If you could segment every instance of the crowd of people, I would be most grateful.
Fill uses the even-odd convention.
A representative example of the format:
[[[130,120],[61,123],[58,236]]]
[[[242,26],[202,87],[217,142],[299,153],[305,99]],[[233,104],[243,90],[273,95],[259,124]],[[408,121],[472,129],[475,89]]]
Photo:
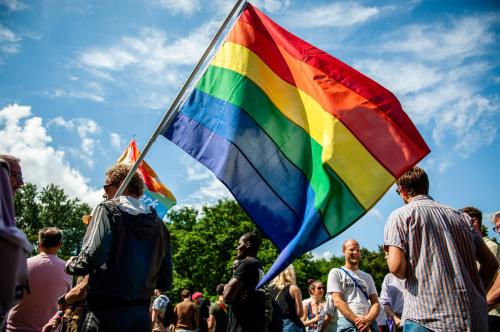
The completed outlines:
[[[308,280],[308,298],[304,299],[297,283],[294,268],[291,264],[267,285],[256,288],[265,273],[257,256],[261,240],[254,232],[244,233],[238,241],[231,279],[215,287],[216,299],[212,304],[200,291],[181,290],[176,306],[166,293],[173,283],[172,255],[169,232],[154,210],[139,201],[145,187],[141,177],[137,172],[121,194],[115,195],[130,170],[130,165],[115,165],[105,173],[104,200],[92,210],[80,253],[65,262],[56,256],[63,240],[63,232],[53,226],[39,230],[37,255],[26,259],[30,249],[21,231],[16,228],[11,197],[23,183],[20,161],[12,156],[0,155],[2,200],[0,219],[0,249],[9,256],[0,278],[0,307],[1,331],[100,331],[255,332],[446,331],[500,331],[500,278],[498,274],[500,255],[499,246],[481,233],[482,212],[473,206],[456,210],[433,200],[429,195],[429,183],[426,173],[419,167],[412,168],[396,181],[397,193],[405,204],[389,216],[384,229],[384,246],[389,274],[385,275],[379,295],[372,276],[359,268],[362,257],[359,242],[354,239],[346,239],[341,248],[346,263],[329,271],[326,288],[321,280]],[[494,231],[500,233],[500,211],[493,215]],[[73,287],[73,277],[78,279]]]

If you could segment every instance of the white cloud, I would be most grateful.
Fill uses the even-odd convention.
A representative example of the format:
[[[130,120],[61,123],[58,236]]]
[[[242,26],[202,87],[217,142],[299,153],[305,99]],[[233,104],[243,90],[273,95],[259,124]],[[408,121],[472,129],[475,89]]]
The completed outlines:
[[[291,0],[255,0],[250,2],[254,5],[259,8],[271,13],[278,12],[284,10],[291,4]]]
[[[120,135],[116,133],[110,133],[110,140],[111,146],[118,150],[120,150],[124,148],[123,140],[122,139]]]
[[[375,218],[379,221],[385,221],[380,210],[376,208],[371,208],[367,214],[367,216],[371,216]]]
[[[56,98],[62,97],[71,98],[86,99],[91,100],[97,102],[104,102],[105,100],[104,96],[95,93],[89,92],[80,91],[76,91],[64,89],[58,88],[60,89],[55,89],[50,93],[49,93],[51,97]]]
[[[153,0],[149,3],[154,6],[158,6],[167,9],[172,12],[175,13],[192,14],[200,9],[200,0]]]
[[[231,194],[223,184],[219,182],[219,180],[212,175],[212,179],[205,182],[200,188],[190,195],[190,200],[197,202],[212,204],[216,202],[221,199],[228,198],[232,198]]]
[[[53,183],[63,188],[68,195],[79,199],[93,206],[102,200],[102,192],[89,186],[89,179],[85,177],[77,170],[71,167],[65,159],[64,151],[54,149],[50,144],[53,138],[48,135],[41,118],[34,116],[31,112],[31,107],[14,104],[0,109],[0,153],[12,154],[21,159],[24,178],[28,181],[40,186],[44,186]]]
[[[48,126],[54,125],[62,127],[71,132],[77,132],[81,142],[79,149],[70,149],[67,151],[74,156],[84,161],[89,167],[93,167],[93,160],[95,149],[99,144],[99,140],[90,137],[100,132],[100,128],[94,120],[90,119],[82,118],[66,120],[62,117],[57,117],[49,122]]]
[[[486,51],[486,47],[497,41],[494,32],[490,30],[494,25],[498,24],[498,17],[492,16],[473,16],[459,19],[451,20],[451,26],[446,26],[442,24],[418,25],[414,25],[401,30],[390,36],[388,42],[384,44],[384,48],[387,52],[396,53],[409,53],[418,57],[424,61],[447,60],[454,62],[459,62],[468,57],[481,55]]]
[[[24,1],[16,0],[0,0],[0,5],[5,7],[10,11],[21,11],[26,9],[30,7],[23,2]]]
[[[452,20],[452,24],[446,27],[440,24],[413,26],[390,34],[391,41],[386,49],[380,54],[378,59],[367,59],[355,62],[356,67],[367,73],[398,96],[404,108],[416,124],[431,130],[432,136],[438,147],[448,150],[451,148],[455,154],[465,158],[484,145],[490,144],[496,138],[497,130],[492,123],[493,117],[500,112],[498,105],[499,96],[488,92],[487,85],[494,84],[494,80],[484,80],[495,64],[488,62],[488,58],[482,56],[489,53],[497,52],[493,34],[495,20],[489,16],[483,17],[469,17]],[[453,164],[452,157],[439,162],[435,169],[441,173]]]
[[[193,31],[185,37],[169,40],[163,31],[151,28],[143,28],[137,36],[124,36],[109,46],[97,47],[92,47],[78,53],[77,63],[80,68],[95,76],[96,81],[101,79],[120,86],[131,99],[126,101],[141,107],[155,109],[164,108],[169,97],[169,92],[174,93],[187,75],[185,71],[199,59],[219,25],[217,21],[209,21]],[[97,92],[97,96],[103,96]]]
[[[321,259],[327,260],[331,259],[333,257],[333,253],[331,251],[327,250],[326,250],[322,252],[312,251],[313,260],[323,260]]]
[[[314,7],[308,10],[295,11],[288,14],[284,20],[288,25],[307,28],[330,27],[347,27],[363,23],[376,16],[381,12],[377,7],[367,7],[355,2],[337,2],[332,4],[314,6]]]

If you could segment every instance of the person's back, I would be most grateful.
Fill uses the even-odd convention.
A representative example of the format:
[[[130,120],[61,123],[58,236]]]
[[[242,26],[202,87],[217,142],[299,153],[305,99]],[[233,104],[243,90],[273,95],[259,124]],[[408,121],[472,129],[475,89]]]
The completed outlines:
[[[414,236],[408,236],[406,240],[409,248],[409,268],[406,286],[404,314],[404,318],[413,318],[407,313],[419,312],[420,319],[428,321],[436,321],[428,326],[440,329],[446,329],[451,326],[455,326],[470,330],[482,330],[483,324],[481,311],[488,312],[482,284],[476,268],[476,249],[478,242],[483,240],[468,227],[461,213],[431,199],[425,196],[417,196],[408,205],[395,211],[389,219],[396,218],[407,222],[397,224],[397,229],[406,234],[419,234]],[[477,317],[470,317],[477,311]],[[471,326],[471,319],[476,325]],[[450,307],[454,308],[451,313]]]
[[[416,167],[398,179],[398,192],[407,204],[396,210],[389,216],[385,229],[384,244],[389,253],[388,258],[389,270],[399,278],[406,278],[406,288],[403,312],[403,317],[405,329],[415,325],[438,331],[460,330],[465,331],[487,331],[487,308],[482,280],[489,282],[493,276],[494,270],[483,269],[479,274],[476,265],[476,258],[485,263],[498,266],[495,261],[491,262],[494,258],[488,250],[478,233],[472,229],[464,214],[435,201],[427,194],[429,187],[426,172]]]
[[[165,292],[170,288],[172,280],[172,267],[169,232],[153,210],[145,206],[139,199],[143,193],[144,185],[139,174],[135,172],[123,195],[117,197],[99,204],[96,208],[89,229],[91,233],[78,256],[70,259],[65,267],[68,272],[77,275],[89,275],[89,283],[87,295],[87,304],[88,312],[84,321],[84,331],[106,331],[110,330],[131,331],[151,331],[151,321],[149,313],[150,298],[155,288]],[[107,198],[114,197],[120,185],[130,170],[130,166],[120,164],[112,167],[106,174],[106,183],[104,187]]]
[[[41,249],[42,253],[28,259],[28,275],[30,288],[30,292],[22,298],[21,302],[12,308],[8,316],[7,323],[7,331],[40,331],[42,328],[57,310],[57,299],[70,289],[73,278],[64,272],[65,262],[56,256],[55,251],[46,252]],[[44,237],[46,233],[62,235],[60,230],[53,228],[45,228],[40,231],[40,237]]]
[[[186,294],[185,289],[182,294],[183,300],[176,305],[174,309],[174,313],[175,327],[176,331],[194,331],[197,327],[196,314],[196,305],[189,300],[189,293]]]

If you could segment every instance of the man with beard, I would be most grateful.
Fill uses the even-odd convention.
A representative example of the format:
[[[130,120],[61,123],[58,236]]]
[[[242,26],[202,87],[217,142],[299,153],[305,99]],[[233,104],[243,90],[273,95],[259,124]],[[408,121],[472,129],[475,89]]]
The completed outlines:
[[[331,294],[336,308],[338,309],[337,331],[341,332],[368,331],[378,331],[378,327],[376,321],[380,308],[378,297],[374,282],[371,275],[358,269],[361,256],[359,243],[356,240],[350,239],[343,242],[342,251],[345,257],[345,266],[338,268],[334,268],[329,272],[327,288],[327,292]]]

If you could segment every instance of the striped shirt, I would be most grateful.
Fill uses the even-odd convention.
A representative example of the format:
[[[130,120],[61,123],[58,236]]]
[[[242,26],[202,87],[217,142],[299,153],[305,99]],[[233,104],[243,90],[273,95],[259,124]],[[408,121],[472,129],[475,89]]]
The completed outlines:
[[[468,216],[460,212],[435,201],[430,196],[423,195],[412,198],[410,203],[394,211],[389,217],[384,229],[384,245],[398,247],[404,251],[408,262],[403,320],[410,319],[434,331],[488,331],[487,306],[484,289],[477,270],[476,261],[477,250],[482,244],[482,238],[472,227]]]

